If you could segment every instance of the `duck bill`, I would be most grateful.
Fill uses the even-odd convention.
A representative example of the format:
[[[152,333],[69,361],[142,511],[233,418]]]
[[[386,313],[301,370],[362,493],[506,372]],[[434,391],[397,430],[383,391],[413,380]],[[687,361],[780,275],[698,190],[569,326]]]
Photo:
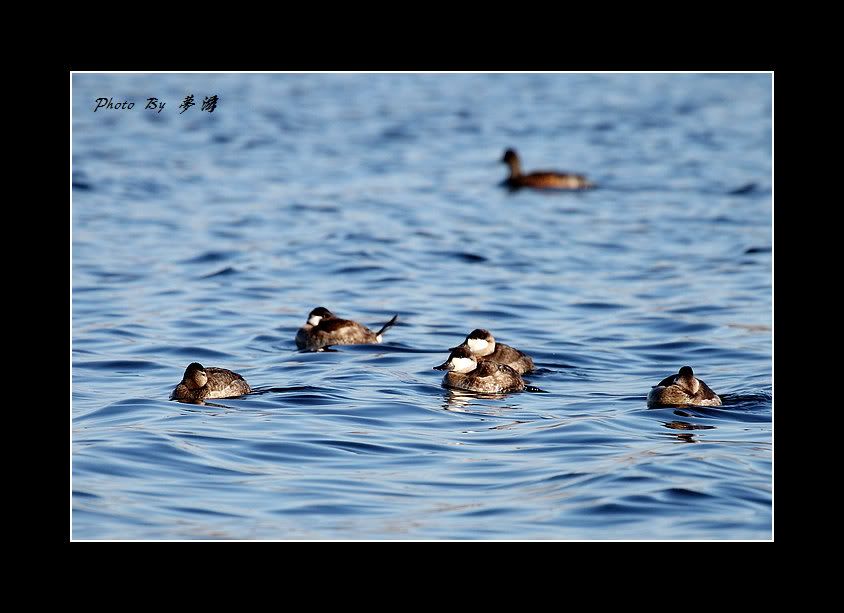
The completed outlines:
[[[452,366],[449,362],[446,362],[438,366],[433,367],[434,370],[444,370],[446,371],[451,370]]]

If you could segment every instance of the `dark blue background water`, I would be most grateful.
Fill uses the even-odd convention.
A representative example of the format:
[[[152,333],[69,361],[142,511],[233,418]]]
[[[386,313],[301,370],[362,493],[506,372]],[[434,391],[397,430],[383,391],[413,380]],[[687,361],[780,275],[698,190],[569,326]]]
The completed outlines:
[[[73,75],[72,326],[72,536],[79,539],[770,539],[772,532],[772,310],[771,75],[406,74]],[[527,381],[549,393],[518,393],[497,400],[446,391],[434,366],[476,326],[533,356],[539,368]],[[299,354],[292,339],[311,308],[320,305],[374,327],[399,314],[383,345],[343,347],[336,353]],[[238,370],[258,392],[204,406],[173,403],[167,397],[190,361]],[[586,193],[510,193],[498,186],[507,169],[498,162],[506,146],[519,149],[525,168],[584,171],[602,187]],[[648,410],[644,399],[651,386],[686,363],[726,400],[722,408]],[[92,111],[99,96],[136,102],[133,111]],[[152,95],[167,103],[162,114],[142,110]],[[188,93],[199,103],[181,115],[177,107]],[[214,113],[200,111],[202,99],[219,96]]]

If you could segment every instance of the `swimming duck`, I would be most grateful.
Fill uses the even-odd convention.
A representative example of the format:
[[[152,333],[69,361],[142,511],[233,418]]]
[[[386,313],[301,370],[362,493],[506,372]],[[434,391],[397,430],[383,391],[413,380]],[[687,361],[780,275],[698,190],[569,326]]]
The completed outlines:
[[[524,374],[534,369],[534,362],[529,356],[507,345],[498,343],[490,332],[484,329],[474,329],[459,346],[467,346],[479,362],[487,360],[509,366],[519,374]],[[456,347],[449,349],[453,351]]]
[[[467,346],[459,346],[452,351],[447,361],[432,369],[448,371],[443,379],[443,384],[447,387],[494,394],[516,391],[525,389],[525,383],[521,376],[513,369],[507,365],[488,361],[479,362]]]
[[[318,351],[333,345],[368,344],[381,343],[383,334],[386,330],[394,325],[397,319],[397,314],[377,332],[373,332],[368,328],[357,322],[338,318],[325,307],[317,307],[309,313],[306,324],[298,330],[296,337],[296,343],[299,350]]]
[[[719,396],[701,380],[696,378],[690,366],[684,366],[679,370],[678,374],[667,377],[651,388],[647,398],[647,406],[680,405],[719,406],[723,403]]]
[[[188,365],[184,373],[182,380],[172,393],[171,399],[198,401],[208,398],[230,398],[240,396],[252,392],[251,388],[241,375],[230,370],[213,367],[204,368],[201,364],[195,362]]]
[[[526,174],[522,174],[519,156],[514,149],[507,149],[501,161],[509,166],[510,175],[503,183],[513,189],[524,187],[530,187],[540,189],[563,189],[578,190],[596,187],[584,176],[579,174],[561,173],[550,171],[539,171]]]

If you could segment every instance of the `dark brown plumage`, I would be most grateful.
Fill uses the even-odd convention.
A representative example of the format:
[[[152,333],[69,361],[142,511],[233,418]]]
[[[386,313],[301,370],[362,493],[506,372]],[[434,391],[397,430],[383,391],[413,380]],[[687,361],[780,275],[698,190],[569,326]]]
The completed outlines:
[[[324,307],[318,307],[309,314],[307,323],[297,331],[296,343],[299,350],[318,351],[333,345],[368,344],[380,343],[384,332],[395,324],[397,318],[397,314],[376,333],[356,321],[337,318],[334,314]]]
[[[668,376],[651,389],[647,398],[648,406],[696,405],[703,406],[720,406],[722,402],[719,396],[703,381],[695,377],[692,368],[684,365],[676,375]]]
[[[506,365],[488,361],[478,362],[468,347],[461,345],[454,349],[446,362],[433,368],[437,370],[448,370],[443,380],[443,385],[454,388],[487,393],[503,393],[525,389],[525,383],[518,372]]]
[[[469,333],[464,341],[460,346],[467,346],[479,362],[489,361],[504,364],[512,368],[521,375],[531,371],[535,368],[532,358],[520,351],[505,344],[498,343],[490,332],[484,329],[477,329]],[[482,341],[479,345],[478,341]]]
[[[468,373],[462,373],[450,372],[446,374],[444,383],[450,387],[488,393],[502,393],[521,390],[525,389],[525,384],[518,372],[506,365],[488,361],[481,361],[476,369]]]
[[[194,362],[187,367],[182,380],[171,395],[171,399],[194,401],[199,401],[209,398],[228,398],[240,396],[252,392],[251,388],[241,375],[230,370],[214,367],[205,368],[201,364]]]
[[[542,189],[579,190],[593,188],[595,184],[591,182],[583,175],[579,174],[548,171],[539,171],[523,174],[518,154],[512,149],[507,149],[501,161],[508,165],[510,172],[509,176],[504,183],[512,189],[527,187]]]

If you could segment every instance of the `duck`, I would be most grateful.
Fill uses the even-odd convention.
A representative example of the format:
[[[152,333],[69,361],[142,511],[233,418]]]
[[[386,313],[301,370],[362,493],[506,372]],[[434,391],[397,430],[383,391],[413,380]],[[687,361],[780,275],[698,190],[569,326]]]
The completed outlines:
[[[321,351],[332,345],[370,344],[381,343],[383,334],[397,322],[397,314],[379,330],[375,332],[355,321],[339,318],[325,307],[317,307],[310,312],[305,325],[298,330],[296,337],[296,343],[299,350],[316,351]]]
[[[213,367],[205,367],[196,361],[187,366],[181,381],[171,394],[171,399],[194,401],[200,401],[210,398],[232,398],[247,394],[252,391],[245,379],[239,374],[228,369]]]
[[[520,374],[507,365],[486,360],[479,362],[469,348],[465,346],[459,346],[450,352],[449,358],[442,364],[432,368],[436,370],[443,370],[448,371],[443,378],[443,385],[447,387],[485,393],[498,394],[515,391],[524,390],[526,385]]]
[[[500,161],[508,165],[510,173],[504,184],[512,189],[527,187],[538,189],[551,189],[580,190],[594,188],[595,184],[588,180],[584,175],[578,174],[549,171],[539,171],[526,174],[522,174],[520,159],[515,149],[507,149]]]
[[[475,329],[467,335],[461,346],[467,346],[478,361],[490,361],[507,365],[521,375],[533,370],[535,366],[531,357],[512,347],[501,343],[497,343],[493,335],[487,329]],[[448,350],[453,351],[457,347],[453,347]]]
[[[679,405],[722,406],[722,400],[704,381],[695,377],[693,370],[690,366],[683,366],[676,375],[668,376],[651,389],[647,397],[647,404],[650,408],[654,406]]]

